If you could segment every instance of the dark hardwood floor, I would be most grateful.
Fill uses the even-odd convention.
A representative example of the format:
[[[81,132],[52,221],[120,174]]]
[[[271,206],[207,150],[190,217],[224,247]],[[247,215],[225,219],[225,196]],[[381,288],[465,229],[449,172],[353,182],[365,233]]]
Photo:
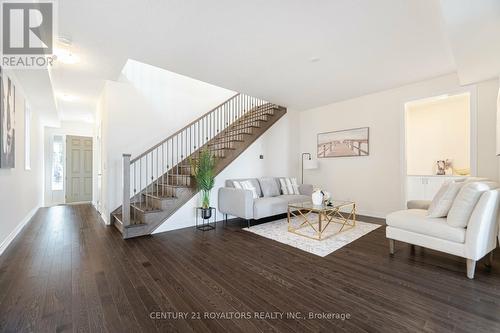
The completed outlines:
[[[0,258],[0,330],[6,332],[61,332],[65,331],[152,332],[227,332],[277,331],[282,332],[417,332],[500,332],[500,252],[490,272],[480,262],[475,281],[465,278],[465,260],[433,251],[398,243],[394,257],[389,256],[384,227],[372,232],[324,258],[313,255],[242,230],[236,222],[209,232],[197,231],[191,228],[125,241],[114,228],[104,226],[95,210],[89,204],[41,209]],[[325,316],[337,313],[349,315],[349,319],[308,318],[310,313]]]

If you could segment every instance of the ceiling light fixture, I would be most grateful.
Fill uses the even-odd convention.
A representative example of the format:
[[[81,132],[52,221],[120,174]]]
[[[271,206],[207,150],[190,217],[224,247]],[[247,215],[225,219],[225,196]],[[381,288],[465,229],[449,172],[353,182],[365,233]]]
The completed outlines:
[[[62,63],[71,65],[79,62],[80,58],[73,53],[72,48],[72,43],[71,39],[64,37],[59,37],[58,40],[58,46],[55,48],[54,53],[56,57],[56,61],[60,61]]]
[[[74,55],[71,51],[71,50],[59,48],[56,48],[54,52],[54,53],[56,57],[56,61],[60,61],[62,63],[72,65],[78,63],[80,60],[78,56]]]

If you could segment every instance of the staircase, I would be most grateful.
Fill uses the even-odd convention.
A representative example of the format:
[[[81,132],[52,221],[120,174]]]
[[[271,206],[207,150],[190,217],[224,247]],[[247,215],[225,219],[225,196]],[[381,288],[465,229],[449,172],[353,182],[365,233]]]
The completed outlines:
[[[111,213],[112,224],[120,231],[125,239],[150,234],[198,192],[192,174],[190,159],[198,158],[200,151],[206,148],[210,150],[216,158],[215,174],[217,175],[286,113],[286,108],[243,94],[236,95],[132,160],[130,154],[123,154],[123,204]]]

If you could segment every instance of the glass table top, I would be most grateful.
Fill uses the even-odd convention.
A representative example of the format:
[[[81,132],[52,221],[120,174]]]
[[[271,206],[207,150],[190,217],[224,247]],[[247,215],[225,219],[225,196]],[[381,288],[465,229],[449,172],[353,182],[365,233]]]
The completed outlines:
[[[304,209],[316,211],[321,211],[337,209],[347,206],[352,205],[354,205],[354,202],[350,201],[335,200],[331,200],[331,205],[320,204],[322,205],[315,205],[311,202],[290,203],[287,207],[299,209]]]

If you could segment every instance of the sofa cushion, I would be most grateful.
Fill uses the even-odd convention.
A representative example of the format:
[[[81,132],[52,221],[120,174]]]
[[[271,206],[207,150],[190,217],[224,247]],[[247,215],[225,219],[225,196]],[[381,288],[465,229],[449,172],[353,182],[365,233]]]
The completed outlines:
[[[458,243],[464,243],[465,241],[466,229],[454,227],[448,224],[445,218],[437,218],[427,217],[427,210],[415,209],[411,209],[407,210],[397,211],[387,215],[386,220],[387,225],[404,230],[438,238]]]
[[[252,193],[253,200],[259,197],[257,190],[249,180],[245,180],[247,181],[243,181],[240,183],[242,188],[246,190],[250,190]],[[238,182],[235,182],[235,186],[236,188],[236,183]]]
[[[300,194],[299,190],[299,186],[297,182],[296,178],[280,178],[279,180],[282,194],[286,194],[284,195],[291,194]]]
[[[294,203],[309,202],[311,201],[311,197],[306,195],[281,195],[277,197],[280,198],[284,200],[288,203]]]
[[[430,217],[446,217],[453,203],[453,202],[459,191],[464,184],[464,182],[448,182],[443,184],[440,189],[434,197],[428,209],[427,215]]]
[[[451,226],[465,228],[480,197],[485,191],[493,189],[497,187],[497,184],[493,182],[473,182],[469,183],[465,183],[464,185],[457,195],[448,214],[447,222]]]
[[[261,197],[263,198],[258,198],[254,200],[254,219],[259,219],[265,217],[281,214],[287,212],[288,202],[282,198],[278,197]]]
[[[226,187],[229,187],[234,188],[234,181],[236,181],[240,183],[244,181],[249,181],[256,190],[259,197],[263,196],[262,195],[262,193],[259,182],[258,181],[256,178],[251,178],[249,179],[229,179],[225,181]]]
[[[279,182],[277,178],[269,177],[264,177],[266,178],[261,178],[258,180],[260,184],[263,195],[263,197],[272,197],[280,195],[280,191]]]

